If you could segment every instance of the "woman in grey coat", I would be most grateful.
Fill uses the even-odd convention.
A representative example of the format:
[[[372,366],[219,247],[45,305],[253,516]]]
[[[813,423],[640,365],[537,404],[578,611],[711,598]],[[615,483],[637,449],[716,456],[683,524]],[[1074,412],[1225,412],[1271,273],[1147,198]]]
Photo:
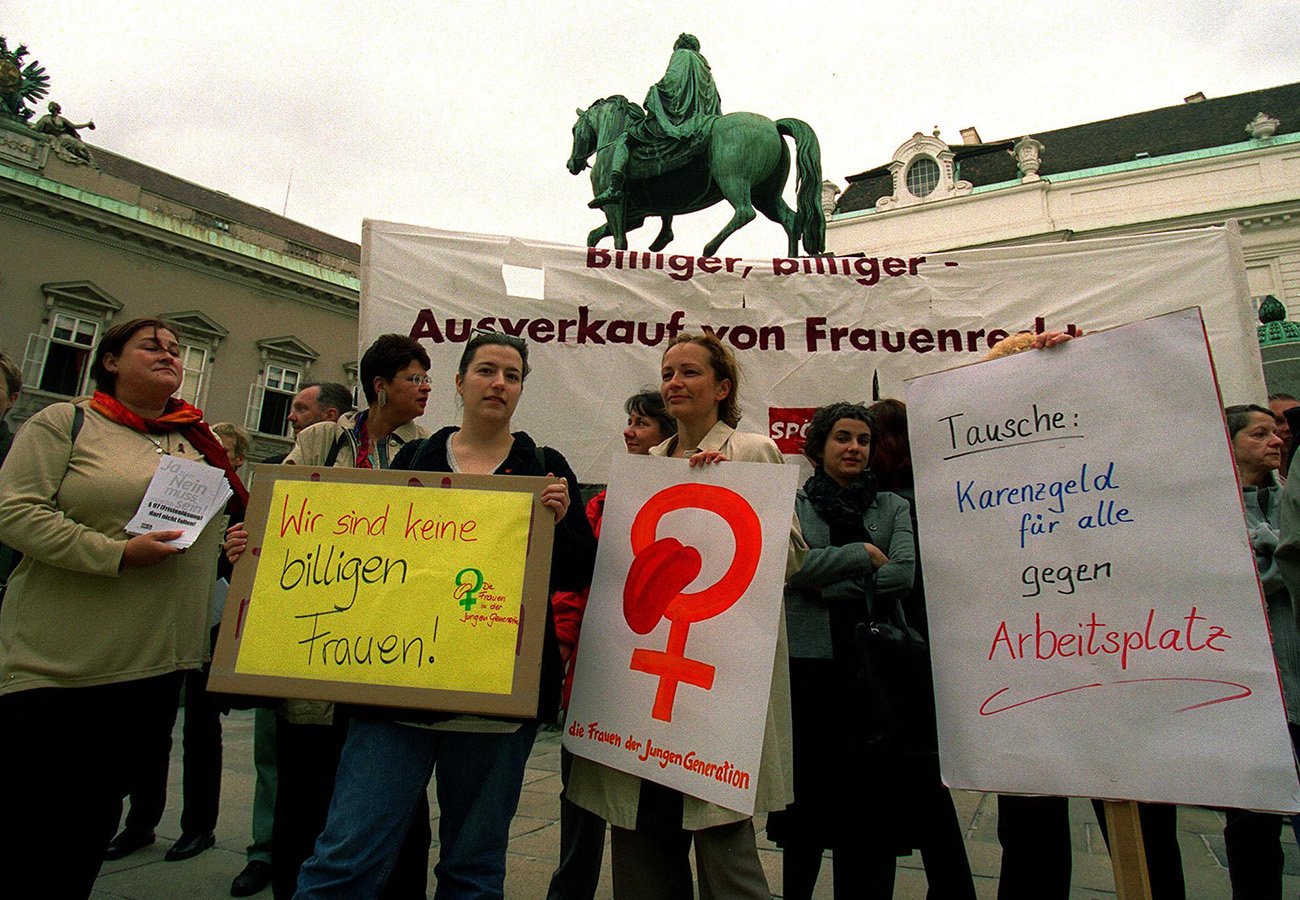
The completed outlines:
[[[869,467],[874,422],[861,404],[836,403],[817,410],[808,430],[804,452],[816,470],[796,495],[796,513],[809,548],[804,564],[788,581],[785,598],[790,659],[794,761],[794,804],[768,818],[768,835],[784,849],[784,897],[811,898],[824,849],[832,849],[835,897],[891,896],[896,852],[908,852],[897,839],[897,823],[887,820],[889,784],[896,780],[883,751],[895,738],[872,709],[890,675],[872,665],[864,638],[871,626],[885,624],[907,632],[901,604],[912,588],[915,562],[913,526],[906,500],[879,490]]]

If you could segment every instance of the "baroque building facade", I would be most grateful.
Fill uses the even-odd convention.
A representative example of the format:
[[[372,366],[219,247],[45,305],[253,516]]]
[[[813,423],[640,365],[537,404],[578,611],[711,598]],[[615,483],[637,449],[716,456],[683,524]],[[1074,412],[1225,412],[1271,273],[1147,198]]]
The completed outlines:
[[[1233,222],[1240,228],[1247,283],[1257,309],[1271,295],[1291,310],[1300,310],[1300,82],[1221,98],[1194,95],[1175,106],[996,141],[983,141],[976,128],[962,129],[962,144],[949,144],[936,134],[917,133],[900,145],[888,162],[849,177],[846,190],[828,182],[822,195],[829,210],[826,247],[835,254],[920,253],[1166,231]],[[1264,363],[1271,390],[1300,391],[1300,364],[1289,354]]]
[[[24,387],[11,417],[16,425],[47,404],[90,393],[90,351],[108,326],[138,316],[161,316],[180,327],[186,377],[180,395],[204,409],[208,422],[229,421],[246,426],[252,439],[251,461],[286,452],[291,445],[286,419],[290,400],[305,380],[338,381],[355,388],[360,246],[100,148],[87,161],[63,152],[56,142],[16,122],[0,119],[0,244],[6,248],[0,275],[0,305],[5,323],[0,348],[23,367]]]

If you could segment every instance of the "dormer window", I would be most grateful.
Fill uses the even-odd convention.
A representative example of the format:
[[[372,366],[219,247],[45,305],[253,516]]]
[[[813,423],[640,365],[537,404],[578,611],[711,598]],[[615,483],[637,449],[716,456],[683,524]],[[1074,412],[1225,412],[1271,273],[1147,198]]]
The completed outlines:
[[[908,167],[906,175],[906,187],[909,193],[918,198],[924,198],[930,195],[938,185],[941,177],[941,171],[937,162],[928,156],[919,156]]]
[[[972,184],[955,179],[954,153],[944,141],[936,135],[927,135],[917,132],[909,141],[899,147],[888,167],[893,179],[893,195],[880,198],[876,204],[877,209],[886,210],[966,195],[972,191]]]

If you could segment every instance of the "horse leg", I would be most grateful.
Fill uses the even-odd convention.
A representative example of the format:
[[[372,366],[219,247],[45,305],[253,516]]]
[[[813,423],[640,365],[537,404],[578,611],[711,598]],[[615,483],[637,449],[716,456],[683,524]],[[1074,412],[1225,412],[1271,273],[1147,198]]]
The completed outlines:
[[[717,120],[711,134],[709,159],[710,173],[721,194],[734,207],[733,217],[719,234],[706,245],[703,255],[712,257],[728,236],[754,219],[756,215],[752,199],[754,187],[767,181],[780,166],[784,145],[774,125],[768,120],[754,114],[734,113]]]
[[[673,240],[674,236],[672,229],[672,215],[667,215],[662,217],[662,223],[660,231],[657,237],[650,245],[649,250],[653,252],[657,252],[665,247]]]
[[[714,256],[725,239],[757,217],[751,201],[751,184],[748,179],[740,175],[730,175],[718,179],[718,186],[725,199],[733,206],[733,216],[727,224],[705,247],[702,255],[706,257]]]
[[[753,203],[756,209],[761,212],[769,219],[781,225],[787,235],[789,257],[793,258],[799,256],[799,236],[796,226],[796,217],[795,213],[784,200],[779,191],[774,194],[763,194],[756,188]]]
[[[600,226],[589,233],[586,246],[591,247],[597,246],[600,240],[613,235],[613,230],[608,222]],[[640,227],[644,222],[644,217],[636,217],[627,223],[624,233]],[[617,249],[626,249],[626,239],[624,236],[624,246]]]
[[[788,253],[791,258],[799,256],[799,236],[796,224],[796,214],[785,201],[782,194],[789,172],[789,152],[782,141],[782,151],[780,160],[770,175],[761,183],[754,186],[753,197],[754,206],[768,218],[781,225],[788,238]]]

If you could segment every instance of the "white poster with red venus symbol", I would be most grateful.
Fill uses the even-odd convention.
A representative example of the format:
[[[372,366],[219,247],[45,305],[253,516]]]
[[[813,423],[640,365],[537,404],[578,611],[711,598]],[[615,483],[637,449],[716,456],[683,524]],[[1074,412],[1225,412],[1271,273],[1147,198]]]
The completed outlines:
[[[581,630],[575,678],[563,743],[571,752],[735,810],[752,814],[781,612],[781,599],[798,469],[792,466],[730,462],[690,470],[683,460],[623,456],[612,466],[595,575]]]

